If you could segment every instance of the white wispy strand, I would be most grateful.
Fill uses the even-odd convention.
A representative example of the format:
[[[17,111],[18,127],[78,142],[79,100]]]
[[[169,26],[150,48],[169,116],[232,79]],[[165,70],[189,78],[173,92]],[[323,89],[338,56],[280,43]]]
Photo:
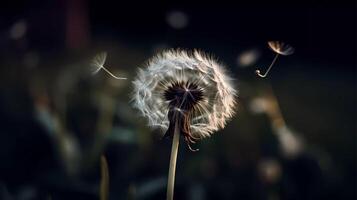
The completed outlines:
[[[192,54],[182,50],[171,50],[161,53],[150,60],[145,68],[138,70],[137,77],[133,82],[134,86],[133,99],[134,105],[148,121],[149,126],[155,128],[159,128],[165,132],[168,128],[169,124],[168,115],[168,103],[163,96],[165,90],[175,81],[183,81],[196,82],[200,88],[204,90],[204,100],[200,101],[196,109],[193,114],[190,126],[193,136],[201,139],[209,136],[216,131],[224,127],[226,123],[234,114],[236,101],[235,100],[237,93],[232,84],[232,79],[227,74],[223,66],[202,52],[194,51]]]
[[[105,52],[101,52],[94,57],[91,62],[91,66],[94,67],[95,70],[91,73],[94,75],[96,74],[102,69],[106,72],[111,76],[116,79],[122,80],[128,78],[122,77],[120,77],[116,76],[107,69],[104,66],[107,57],[107,53]]]

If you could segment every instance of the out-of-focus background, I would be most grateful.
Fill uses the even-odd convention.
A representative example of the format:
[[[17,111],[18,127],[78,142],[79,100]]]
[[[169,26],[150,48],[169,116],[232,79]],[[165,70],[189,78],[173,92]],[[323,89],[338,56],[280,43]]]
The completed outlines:
[[[46,1],[2,1],[0,10],[0,200],[64,199],[99,199],[100,173],[100,156],[104,155],[108,162],[110,182],[109,191],[110,199],[165,199],[171,139],[161,139],[162,133],[148,128],[145,121],[131,106],[130,95],[137,68],[143,66],[147,60],[158,52],[168,48],[200,49],[213,55],[227,66],[239,92],[237,114],[224,129],[195,145],[200,151],[191,153],[185,145],[180,145],[176,175],[175,199],[201,200],[206,199],[265,199],[269,200],[290,199],[356,199],[356,2],[321,3],[316,1],[276,2],[271,1],[226,3],[219,1],[198,3],[179,1],[172,3],[167,2],[58,0]],[[264,72],[274,57],[274,53],[267,46],[268,40],[280,40],[288,43],[296,49],[293,55],[280,57],[268,76],[264,79],[257,77],[254,72],[257,68]],[[92,77],[89,63],[93,56],[103,51],[108,53],[106,67],[115,74],[129,78],[126,80],[116,80],[101,71]]]

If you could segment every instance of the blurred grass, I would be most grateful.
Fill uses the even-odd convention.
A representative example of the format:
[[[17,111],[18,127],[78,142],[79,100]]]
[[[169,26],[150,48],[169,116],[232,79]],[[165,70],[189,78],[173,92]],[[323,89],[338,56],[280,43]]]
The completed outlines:
[[[100,191],[100,200],[108,200],[109,198],[109,177],[108,164],[105,156],[103,154],[101,157],[101,174]]]

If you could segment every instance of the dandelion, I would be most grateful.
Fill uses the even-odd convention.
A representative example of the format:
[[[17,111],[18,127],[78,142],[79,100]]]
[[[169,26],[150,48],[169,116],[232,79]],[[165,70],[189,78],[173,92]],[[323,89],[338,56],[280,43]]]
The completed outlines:
[[[133,99],[134,105],[148,121],[149,126],[163,130],[164,137],[173,137],[168,182],[167,199],[173,199],[173,192],[177,153],[179,144],[179,136],[183,136],[190,150],[195,151],[190,145],[201,139],[208,137],[216,131],[223,128],[228,120],[233,116],[234,112],[236,91],[231,84],[232,79],[225,73],[224,68],[213,59],[198,51],[191,53],[179,50],[166,51],[150,60],[144,69],[139,69],[136,79],[133,81],[134,87]]]
[[[120,77],[116,76],[107,69],[104,66],[106,60],[107,54],[106,52],[101,52],[94,57],[91,62],[91,66],[95,69],[92,73],[94,75],[96,74],[102,69],[106,72],[111,76],[116,79],[120,80],[127,79],[123,77]]]
[[[294,48],[287,44],[279,41],[269,41],[268,44],[271,50],[275,52],[276,54],[272,62],[265,73],[262,75],[260,71],[261,70],[256,70],[255,72],[258,76],[263,78],[266,77],[272,67],[275,63],[280,54],[285,56],[290,55],[294,53]]]

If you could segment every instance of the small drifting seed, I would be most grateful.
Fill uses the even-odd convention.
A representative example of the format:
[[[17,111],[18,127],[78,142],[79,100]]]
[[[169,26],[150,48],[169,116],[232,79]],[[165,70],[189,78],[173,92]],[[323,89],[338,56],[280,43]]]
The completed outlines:
[[[261,74],[261,71],[257,69],[255,72],[258,76],[263,78],[266,77],[279,56],[279,55],[283,55],[285,56],[290,55],[294,53],[294,48],[287,44],[279,41],[269,41],[268,44],[271,50],[275,52],[276,54],[272,62],[265,73],[263,74]]]
[[[106,72],[111,76],[116,79],[120,80],[124,80],[128,78],[123,77],[119,77],[110,72],[109,70],[104,67],[105,62],[106,60],[107,54],[106,52],[102,52],[102,53],[97,54],[93,59],[91,63],[92,66],[96,68],[95,69],[92,73],[94,75],[96,74],[102,69]]]

